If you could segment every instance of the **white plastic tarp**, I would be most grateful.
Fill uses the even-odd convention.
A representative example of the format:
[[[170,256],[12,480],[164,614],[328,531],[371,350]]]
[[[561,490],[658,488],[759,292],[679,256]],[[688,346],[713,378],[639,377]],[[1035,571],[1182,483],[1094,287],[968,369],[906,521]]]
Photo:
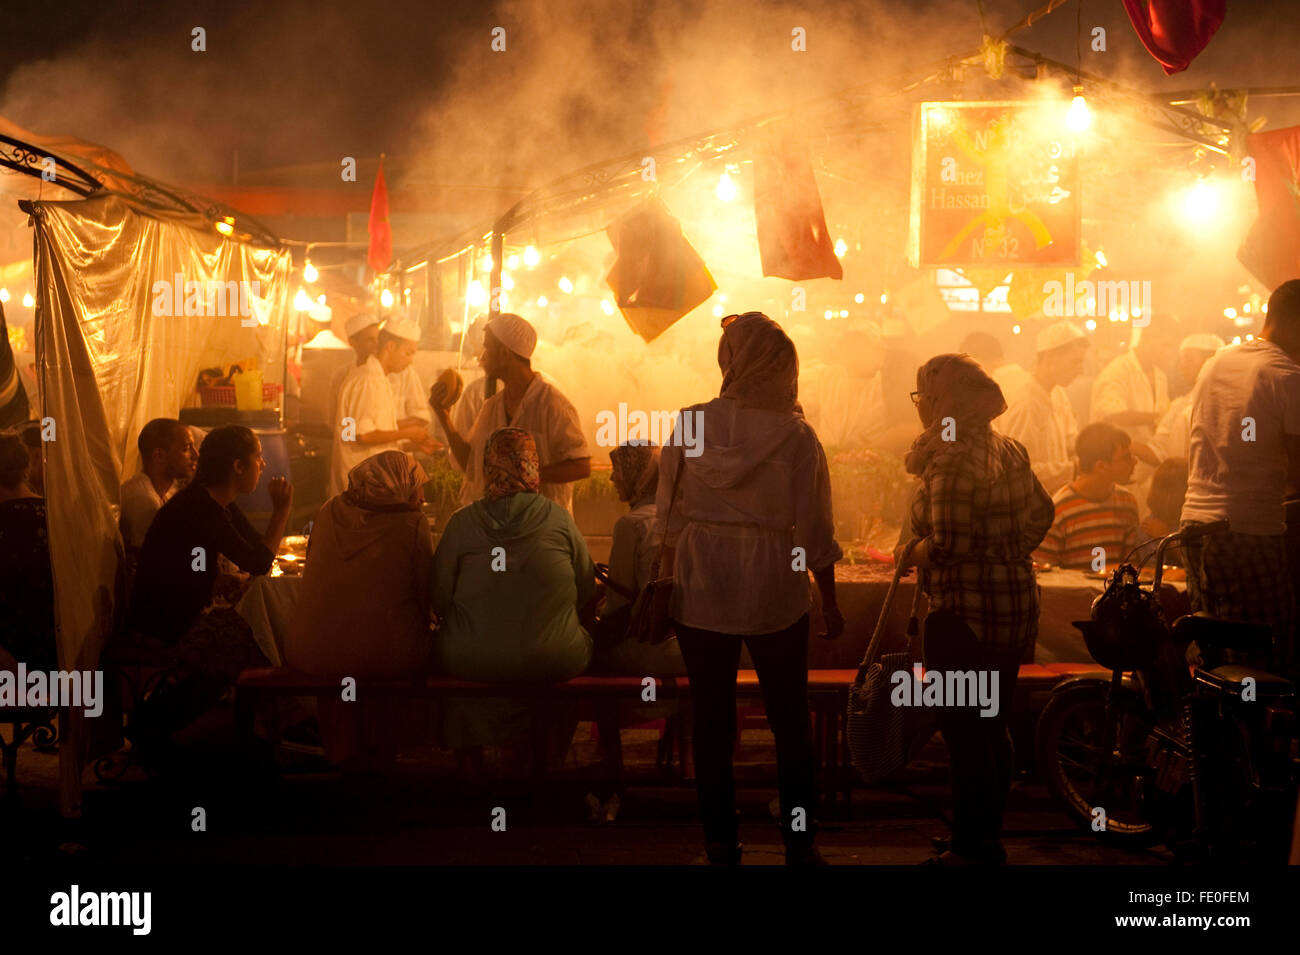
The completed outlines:
[[[117,193],[78,201],[34,203],[37,355],[40,415],[46,422],[45,481],[61,669],[94,669],[112,626],[117,575],[122,547],[117,527],[120,483],[138,466],[135,442],[141,427],[153,417],[175,417],[191,396],[199,370],[259,355],[268,382],[282,378],[291,255],[287,250],[255,247],[223,237],[202,217],[161,217]],[[63,713],[61,760],[61,808],[65,815],[78,814],[87,735],[82,712]],[[177,315],[172,287],[178,277],[192,283]],[[248,316],[238,306],[240,289],[246,296]]]

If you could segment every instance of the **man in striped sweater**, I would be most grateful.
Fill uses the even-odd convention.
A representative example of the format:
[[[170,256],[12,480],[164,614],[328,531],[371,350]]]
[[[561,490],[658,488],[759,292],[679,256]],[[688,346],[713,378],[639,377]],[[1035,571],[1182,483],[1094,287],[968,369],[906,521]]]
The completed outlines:
[[[1052,527],[1034,555],[1034,561],[1070,568],[1102,571],[1118,564],[1136,544],[1139,521],[1138,503],[1133,494],[1118,485],[1130,482],[1135,463],[1129,435],[1114,425],[1098,422],[1081,429],[1077,439],[1078,477],[1060,489],[1053,497],[1055,515]]]

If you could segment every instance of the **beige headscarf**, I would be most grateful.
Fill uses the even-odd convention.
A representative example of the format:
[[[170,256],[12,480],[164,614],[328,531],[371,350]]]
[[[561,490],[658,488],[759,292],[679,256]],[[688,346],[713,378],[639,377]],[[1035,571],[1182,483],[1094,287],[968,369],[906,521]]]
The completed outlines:
[[[724,376],[720,396],[735,399],[744,407],[776,411],[799,411],[797,400],[798,376],[798,359],[794,344],[776,322],[760,312],[750,312],[739,316],[725,325],[719,345],[718,362]]]
[[[916,440],[906,457],[906,467],[909,473],[921,475],[932,456],[939,450],[956,442],[943,440],[946,418],[954,421],[957,442],[968,432],[987,430],[992,420],[1002,414],[1007,408],[1000,386],[985,371],[979,363],[968,355],[949,353],[933,357],[917,370],[918,390],[931,399],[934,412],[934,421]]]
[[[396,451],[384,451],[367,458],[348,473],[348,488],[342,495],[348,504],[368,510],[386,511],[395,510],[419,510],[419,502],[416,498],[416,492],[429,478],[411,453]]]

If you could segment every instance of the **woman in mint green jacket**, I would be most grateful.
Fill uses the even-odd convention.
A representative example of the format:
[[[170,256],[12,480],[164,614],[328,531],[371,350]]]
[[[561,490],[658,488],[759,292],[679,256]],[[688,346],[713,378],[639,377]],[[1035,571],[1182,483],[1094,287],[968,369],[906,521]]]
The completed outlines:
[[[581,674],[590,662],[594,643],[579,621],[579,609],[592,600],[595,591],[594,568],[585,543],[567,510],[539,494],[538,458],[533,437],[521,428],[502,428],[489,437],[484,456],[486,496],[451,515],[434,557],[433,608],[441,622],[437,639],[439,664],[446,674],[463,679],[509,683],[559,682]]]

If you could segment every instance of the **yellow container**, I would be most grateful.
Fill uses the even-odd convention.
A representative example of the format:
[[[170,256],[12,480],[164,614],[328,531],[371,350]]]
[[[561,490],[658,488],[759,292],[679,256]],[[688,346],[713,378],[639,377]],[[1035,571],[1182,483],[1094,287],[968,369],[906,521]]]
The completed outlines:
[[[259,369],[238,373],[233,379],[235,390],[236,406],[237,410],[259,411],[263,409],[263,374]]]

